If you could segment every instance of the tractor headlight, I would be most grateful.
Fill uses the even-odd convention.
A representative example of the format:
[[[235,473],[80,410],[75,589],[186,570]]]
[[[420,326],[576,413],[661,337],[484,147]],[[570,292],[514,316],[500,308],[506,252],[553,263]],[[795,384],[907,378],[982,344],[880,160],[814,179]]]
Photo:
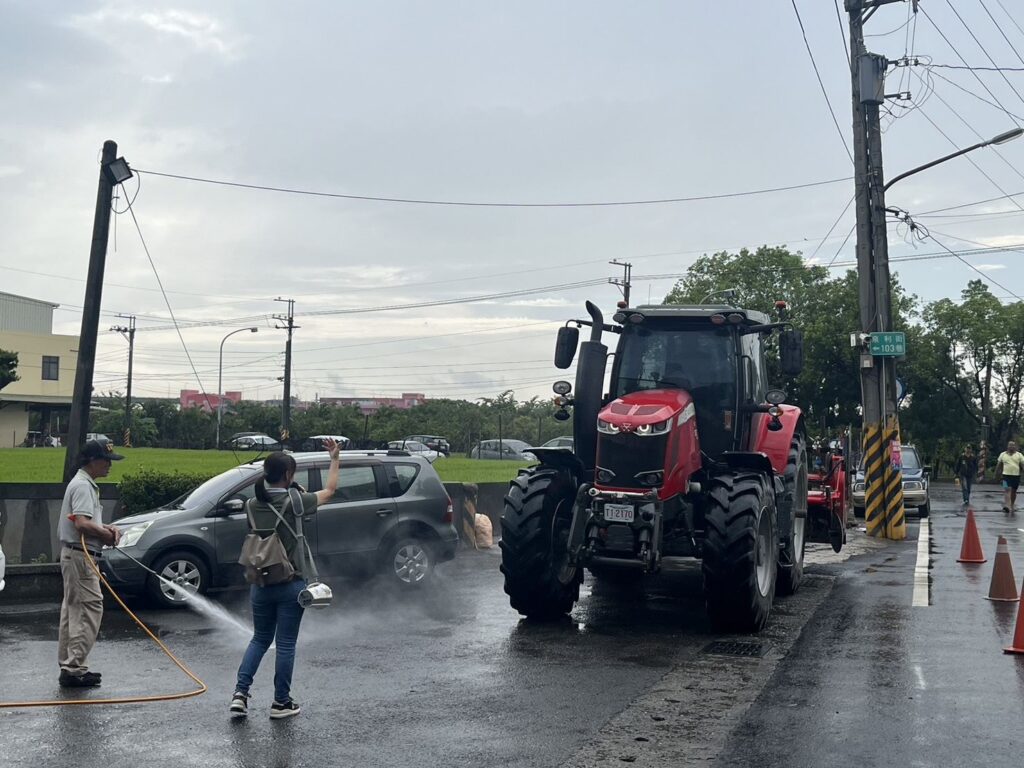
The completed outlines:
[[[662,422],[650,425],[642,425],[636,428],[636,433],[641,436],[648,436],[664,434],[669,430],[671,420],[666,420]]]
[[[118,547],[122,548],[129,547],[136,545],[147,529],[151,526],[153,521],[146,521],[129,526],[122,532],[122,536],[120,541]]]
[[[620,432],[620,428],[616,425],[599,418],[598,421],[598,431],[607,434],[617,434]]]
[[[663,485],[664,479],[664,472],[659,470],[659,471],[648,472],[639,474],[636,476],[638,481],[643,485],[651,487]]]

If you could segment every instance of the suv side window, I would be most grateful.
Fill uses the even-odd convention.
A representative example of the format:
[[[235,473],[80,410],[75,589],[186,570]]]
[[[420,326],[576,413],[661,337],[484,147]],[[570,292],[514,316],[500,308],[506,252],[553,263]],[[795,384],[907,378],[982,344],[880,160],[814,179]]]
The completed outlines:
[[[339,480],[337,489],[331,500],[332,503],[370,500],[378,497],[377,486],[374,470],[372,466],[341,466],[339,474]],[[316,470],[320,475],[320,488],[325,487],[328,473],[327,467]]]
[[[221,502],[231,499],[239,499],[245,502],[255,497],[255,480],[242,487],[234,490],[232,493],[224,497]],[[298,469],[295,475],[294,481],[305,488],[309,488],[309,482],[308,471],[304,469]]]
[[[406,493],[409,489],[418,475],[420,468],[415,464],[395,463],[387,465],[395,473],[392,482],[392,490],[393,496],[400,496]]]

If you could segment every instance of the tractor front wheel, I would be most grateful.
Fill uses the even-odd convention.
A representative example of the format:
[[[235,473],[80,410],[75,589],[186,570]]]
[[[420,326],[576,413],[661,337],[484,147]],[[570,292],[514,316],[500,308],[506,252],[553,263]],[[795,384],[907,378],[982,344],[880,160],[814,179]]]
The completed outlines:
[[[742,632],[760,631],[767,623],[775,593],[778,561],[775,502],[770,478],[755,472],[739,472],[733,475],[712,476],[710,485],[709,506],[705,515],[705,535],[702,564],[705,599],[709,616],[714,627],[719,630]]]
[[[509,596],[511,606],[526,617],[545,619],[557,618],[569,613],[578,599],[583,570],[568,563],[568,537],[575,499],[575,483],[564,473],[554,469],[539,468],[524,471],[511,483],[505,499],[500,546],[502,557],[500,569],[504,576],[504,590]]]

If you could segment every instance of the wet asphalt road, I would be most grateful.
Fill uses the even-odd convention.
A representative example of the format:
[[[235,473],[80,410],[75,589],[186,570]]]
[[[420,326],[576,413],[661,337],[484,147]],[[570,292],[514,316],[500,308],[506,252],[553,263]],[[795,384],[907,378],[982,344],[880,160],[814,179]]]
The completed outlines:
[[[508,607],[497,568],[499,552],[461,552],[455,562],[440,567],[438,588],[403,596],[357,582],[335,584],[336,605],[305,618],[293,690],[304,712],[289,721],[269,722],[272,654],[259,672],[249,719],[232,721],[225,711],[247,636],[191,611],[142,611],[142,616],[211,688],[202,697],[159,704],[0,710],[0,764],[7,766],[396,766],[499,766],[710,765],[724,766],[1021,765],[1014,747],[1024,712],[1024,663],[999,651],[1010,637],[1014,607],[985,602],[997,528],[1008,536],[1019,576],[1024,570],[1024,522],[1007,522],[995,503],[979,497],[979,523],[989,563],[969,568],[955,564],[963,522],[950,490],[933,504],[932,607],[911,608],[916,542],[876,543],[851,530],[852,561],[832,556],[827,548],[809,548],[810,574],[799,594],[776,603],[759,658],[741,658],[702,652],[717,636],[707,625],[699,595],[699,573],[690,566],[658,578],[645,593],[588,581],[572,619],[551,626],[527,623]],[[56,698],[56,617],[51,608],[11,615],[0,608],[0,700]],[[117,609],[110,608],[91,662],[107,679],[90,697],[187,691],[189,683]],[[220,601],[245,621],[245,595],[228,592]]]
[[[1002,514],[997,493],[976,491],[972,500],[987,564],[958,564],[966,514],[959,507],[959,493],[950,486],[936,491],[930,521],[931,585],[928,606],[912,607],[913,575],[920,526],[915,518],[908,533],[914,541],[889,546],[881,552],[852,561],[787,658],[744,717],[713,766],[717,768],[748,766],[936,766],[1020,767],[1024,761],[1024,656],[1004,655],[1000,649],[1011,641],[1018,604],[987,601],[998,535],[1007,537],[1018,586],[1024,571],[1024,513],[1012,518]]]

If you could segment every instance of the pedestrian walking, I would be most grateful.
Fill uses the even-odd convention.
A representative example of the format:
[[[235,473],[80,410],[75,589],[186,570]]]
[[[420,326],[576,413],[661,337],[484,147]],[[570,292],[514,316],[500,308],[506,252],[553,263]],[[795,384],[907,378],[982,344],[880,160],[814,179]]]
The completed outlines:
[[[323,489],[314,493],[307,493],[293,482],[297,464],[293,457],[283,452],[273,452],[264,460],[264,477],[257,482],[255,498],[246,503],[251,532],[267,538],[277,533],[295,575],[286,581],[261,586],[254,583],[250,589],[254,633],[239,667],[235,690],[228,710],[234,715],[247,716],[250,689],[263,657],[272,643],[276,643],[274,695],[270,713],[270,719],[281,719],[299,714],[300,708],[291,696],[291,683],[295,660],[297,639],[304,609],[298,602],[299,595],[306,586],[306,575],[301,568],[310,554],[303,539],[300,544],[297,534],[301,524],[298,520],[315,512],[318,506],[329,501],[337,488],[339,473],[339,444],[331,439],[324,439],[324,445],[330,455],[330,465]],[[288,490],[297,487],[301,509],[295,509]]]
[[[63,687],[93,687],[101,684],[101,674],[89,670],[87,658],[95,643],[102,618],[103,602],[99,576],[87,560],[86,553],[98,561],[103,545],[116,545],[120,539],[120,532],[115,526],[103,524],[103,510],[96,480],[108,475],[113,461],[123,459],[106,444],[93,440],[86,443],[79,457],[80,468],[68,484],[63,498],[58,528],[58,538],[61,544],[60,563],[63,582],[63,599],[61,607],[58,641],[59,684]]]
[[[1019,452],[1015,441],[1010,440],[1007,445],[1007,449],[997,457],[997,480],[1001,479],[1004,492],[1004,498],[1002,511],[1007,514],[1016,513],[1015,504],[1021,476],[1024,465],[1024,455]]]
[[[955,467],[955,474],[960,484],[963,501],[963,506],[969,506],[971,491],[974,480],[977,476],[978,472],[978,463],[977,458],[974,454],[972,446],[968,444],[964,446],[963,450],[957,460]]]

